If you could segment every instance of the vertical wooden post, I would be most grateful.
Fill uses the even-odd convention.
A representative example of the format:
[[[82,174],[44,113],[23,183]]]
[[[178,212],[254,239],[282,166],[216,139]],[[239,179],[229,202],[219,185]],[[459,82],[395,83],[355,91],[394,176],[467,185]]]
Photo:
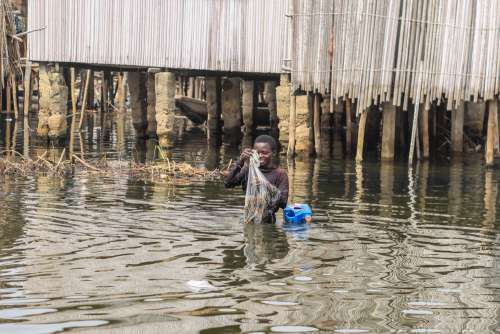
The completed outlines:
[[[76,99],[77,99],[76,94],[76,72],[74,67],[71,67],[70,72],[70,89],[72,108],[71,126],[70,131],[70,138],[69,149],[70,153],[69,155],[71,160],[73,160],[74,135],[76,123],[77,102]]]
[[[357,152],[356,153],[356,161],[359,162],[363,161],[364,146],[365,134],[366,122],[368,113],[370,109],[371,108],[367,108],[366,110],[362,112],[360,116],[360,120],[358,130]]]
[[[351,103],[350,99],[346,95],[345,100],[345,107],[346,127],[346,155],[350,155],[351,154],[352,146],[352,130],[351,109]]]
[[[429,141],[429,108],[428,108],[424,106],[421,123],[422,125],[421,130],[422,128],[422,147],[423,145],[422,157],[424,160],[429,158],[430,154]]]
[[[86,77],[83,96],[83,100],[81,106],[81,112],[78,129],[81,130],[83,122],[83,118],[84,116],[87,103],[88,90],[90,79],[90,74],[91,70],[87,70],[86,73]]]
[[[94,107],[94,95],[95,91],[94,84],[94,71],[91,70],[90,73],[89,84],[87,102],[87,109],[93,109]]]
[[[109,82],[109,76],[107,72],[103,70],[101,85],[101,111],[103,112],[107,112],[108,108]]]
[[[314,147],[316,155],[322,154],[321,153],[321,116],[320,95],[318,94],[314,94],[314,112],[313,117],[314,139],[314,143],[315,143]]]
[[[494,143],[495,139],[494,137],[499,135],[495,131],[495,124],[497,123],[498,107],[498,102],[495,100],[489,100],[488,103],[488,119],[486,148],[485,157],[487,167],[492,167],[494,164]]]
[[[6,83],[6,87],[5,91],[6,97],[6,113],[9,115],[11,112],[11,98],[12,94],[11,87],[11,82],[10,78],[9,79]]]
[[[11,80],[12,96],[14,111],[15,119],[17,120],[19,117],[19,113],[17,97],[17,84],[16,79],[14,74],[11,74]]]
[[[452,154],[457,155],[463,153],[463,136],[464,114],[464,102],[462,102],[451,111],[451,148]]]
[[[296,98],[295,94],[291,94],[290,107],[289,129],[289,137],[288,148],[287,152],[288,158],[293,158],[295,154],[295,146],[296,138],[295,140],[296,128]]]
[[[383,103],[383,114],[382,141],[382,145],[381,160],[393,160],[395,155],[395,139],[396,107],[389,103]]]
[[[32,92],[31,77],[31,62],[27,60],[26,64],[24,78],[24,89],[23,112],[23,116],[24,120],[23,133],[24,134],[23,139],[24,151],[23,153],[26,158],[29,157],[29,142],[30,138],[29,127],[29,113],[31,101]]]

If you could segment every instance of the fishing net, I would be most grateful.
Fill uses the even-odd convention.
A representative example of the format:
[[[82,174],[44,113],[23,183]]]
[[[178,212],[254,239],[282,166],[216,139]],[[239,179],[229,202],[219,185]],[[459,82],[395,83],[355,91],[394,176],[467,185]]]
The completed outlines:
[[[272,206],[279,202],[278,201],[280,196],[280,191],[268,181],[259,168],[260,166],[259,155],[254,149],[249,160],[249,165],[247,183],[245,202],[244,219],[244,223],[253,223],[258,224],[262,223],[264,219],[266,219],[271,212]]]

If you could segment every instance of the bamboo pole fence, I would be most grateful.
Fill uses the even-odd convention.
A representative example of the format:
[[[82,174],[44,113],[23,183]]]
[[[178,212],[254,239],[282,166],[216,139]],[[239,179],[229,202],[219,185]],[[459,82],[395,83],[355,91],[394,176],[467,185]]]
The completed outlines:
[[[293,89],[330,94],[334,100],[347,95],[356,105],[358,115],[372,104],[391,102],[404,110],[419,97],[419,101],[425,101],[423,107],[427,111],[433,102],[441,103],[446,101],[448,110],[454,108],[460,101],[491,100],[496,98],[500,92],[500,0],[379,0],[375,1],[357,0],[293,0],[294,10],[291,14],[294,28],[293,49],[296,55],[291,64]],[[333,58],[329,58],[326,46],[329,42],[333,43]]]

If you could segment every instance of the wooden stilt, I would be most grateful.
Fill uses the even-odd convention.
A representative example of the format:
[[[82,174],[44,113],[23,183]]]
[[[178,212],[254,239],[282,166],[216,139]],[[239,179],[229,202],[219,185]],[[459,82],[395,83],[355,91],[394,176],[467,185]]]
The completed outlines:
[[[460,155],[463,151],[463,136],[464,114],[464,103],[462,102],[452,110],[451,115],[451,151],[453,155]]]
[[[103,112],[107,112],[108,108],[109,82],[110,84],[109,79],[107,73],[108,72],[103,72],[103,75],[101,83],[101,111]]]
[[[389,103],[384,103],[383,108],[382,146],[381,159],[384,160],[393,160],[395,155],[395,143],[396,107]]]
[[[84,88],[84,93],[82,102],[81,107],[81,111],[78,129],[81,130],[83,122],[83,118],[84,116],[87,103],[88,90],[90,78],[90,74],[91,70],[87,70],[86,73],[86,78]]]
[[[13,74],[9,77],[11,77],[11,82],[12,96],[14,111],[15,119],[17,120],[19,117],[19,112],[17,96],[17,83],[14,75]]]
[[[11,80],[7,80],[6,85],[5,93],[6,95],[6,112],[9,116],[11,112],[11,98],[12,94],[11,87]]]
[[[369,110],[369,108],[368,108],[363,112],[361,113],[360,118],[358,129],[357,151],[356,152],[356,161],[359,162],[363,161],[364,155],[363,156],[364,151],[365,131],[367,118]]]
[[[351,109],[351,103],[350,99],[346,96],[345,101],[345,107],[346,127],[346,155],[350,155],[351,154],[352,146],[352,130]]]
[[[29,114],[29,110],[31,101],[32,86],[31,85],[31,62],[27,61],[25,69],[24,80],[24,93],[23,110],[24,118],[28,118]]]
[[[421,125],[422,139],[422,157],[424,160],[429,158],[430,153],[429,144],[429,109],[424,107],[424,109],[422,113]]]
[[[30,138],[29,127],[29,113],[31,101],[32,92],[31,77],[31,62],[27,61],[25,66],[24,83],[24,89],[23,112],[24,123],[23,130],[23,144],[24,146],[23,153],[26,158],[29,157],[29,142]]]
[[[320,95],[315,93],[314,98],[314,113],[313,117],[314,135],[315,151],[316,155],[320,155],[321,153],[321,116]]]
[[[295,154],[295,146],[296,138],[295,140],[296,130],[296,98],[295,94],[291,94],[290,108],[289,129],[289,140],[287,154],[288,158],[293,158]]]
[[[74,135],[76,123],[77,102],[76,99],[77,99],[76,94],[76,71],[74,67],[73,66],[70,70],[70,89],[72,108],[72,112],[70,132],[69,155],[71,160],[73,160]]]
[[[489,100],[488,103],[488,117],[487,136],[485,158],[487,167],[492,167],[494,164],[494,143],[495,139],[494,136],[496,136],[495,129],[495,124],[497,123],[498,107],[498,102],[495,100]]]

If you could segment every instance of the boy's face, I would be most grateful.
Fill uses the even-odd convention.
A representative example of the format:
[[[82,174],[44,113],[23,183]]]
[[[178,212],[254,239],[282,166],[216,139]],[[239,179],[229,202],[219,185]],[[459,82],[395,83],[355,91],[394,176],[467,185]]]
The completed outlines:
[[[256,150],[259,155],[260,165],[262,167],[270,167],[272,163],[272,159],[273,153],[271,148],[269,144],[265,143],[255,143],[254,145],[254,149]]]

